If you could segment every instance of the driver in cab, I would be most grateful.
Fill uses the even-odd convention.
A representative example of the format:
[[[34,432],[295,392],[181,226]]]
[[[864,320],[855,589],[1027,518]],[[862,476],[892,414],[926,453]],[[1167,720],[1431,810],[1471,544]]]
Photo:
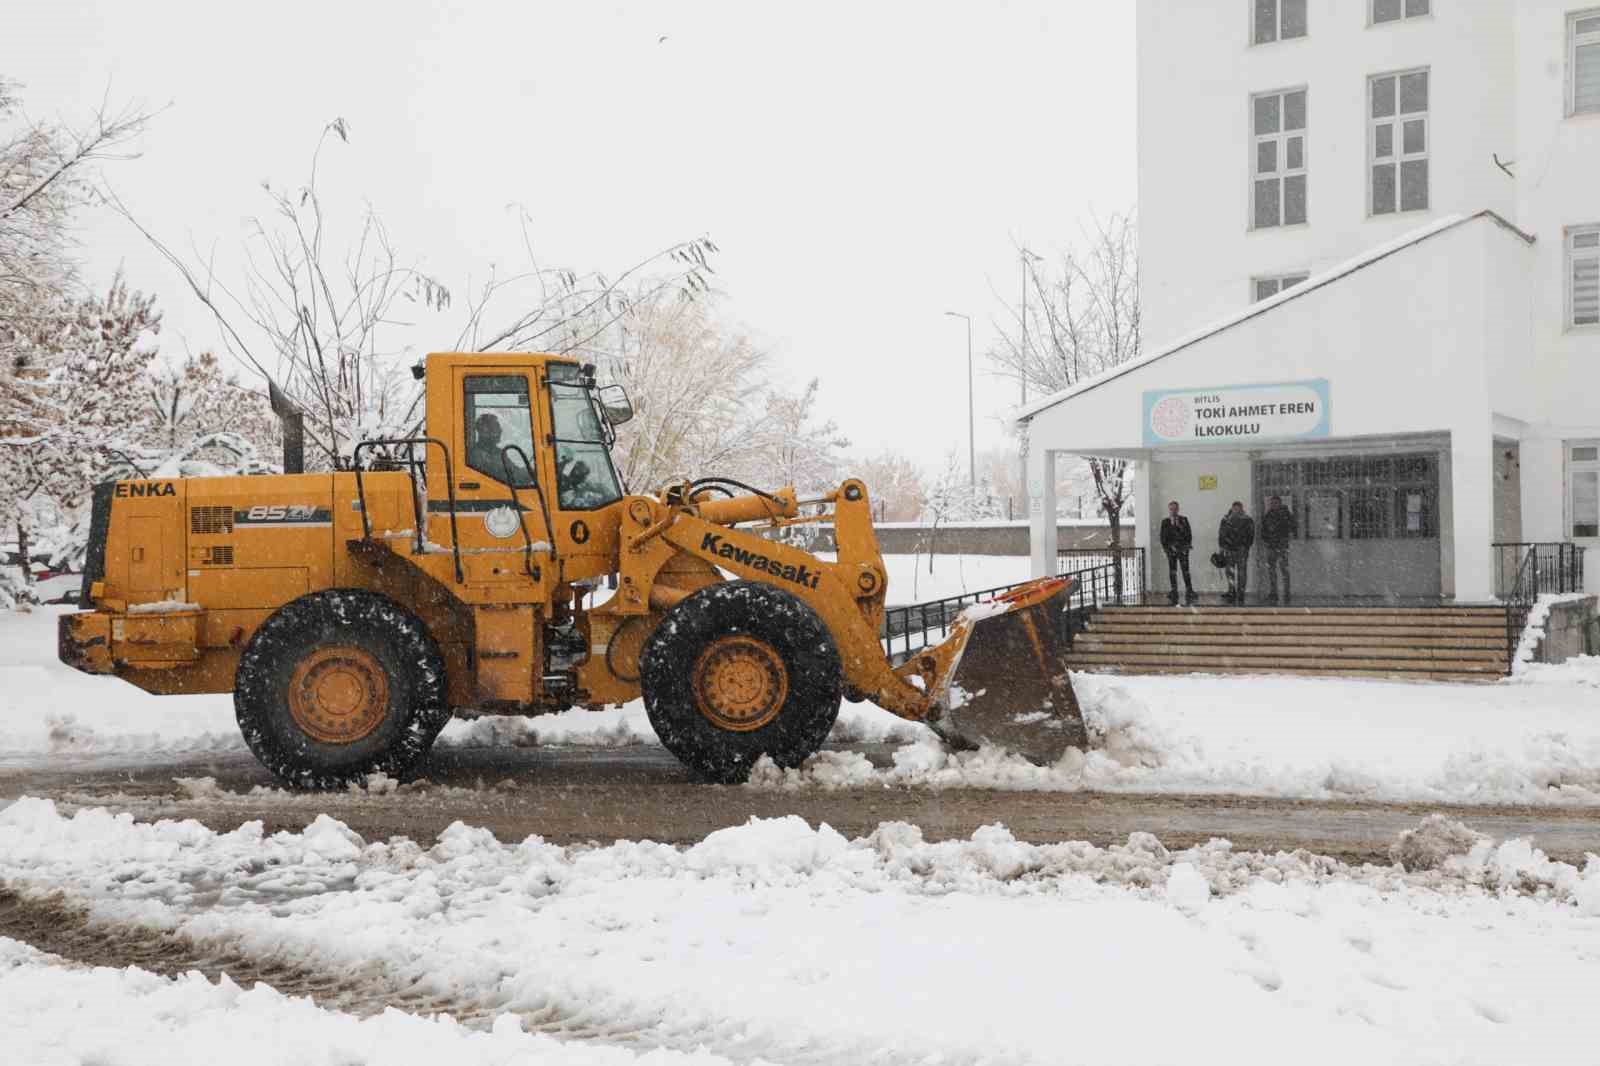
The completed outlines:
[[[474,437],[467,458],[468,466],[504,480],[505,465],[500,449],[500,443],[503,431],[499,419],[494,414],[485,412],[478,415],[474,422]]]

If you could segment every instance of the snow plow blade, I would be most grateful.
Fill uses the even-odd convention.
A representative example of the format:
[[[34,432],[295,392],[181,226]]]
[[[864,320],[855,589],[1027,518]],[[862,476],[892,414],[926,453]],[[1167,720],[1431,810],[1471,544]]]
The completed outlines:
[[[1061,623],[1071,578],[1039,579],[991,601],[970,606],[958,618],[940,652],[949,652],[935,699],[941,709],[930,725],[951,746],[971,748],[986,744],[1002,747],[1040,765],[1055,764],[1069,748],[1087,749],[1087,732],[1066,665]]]

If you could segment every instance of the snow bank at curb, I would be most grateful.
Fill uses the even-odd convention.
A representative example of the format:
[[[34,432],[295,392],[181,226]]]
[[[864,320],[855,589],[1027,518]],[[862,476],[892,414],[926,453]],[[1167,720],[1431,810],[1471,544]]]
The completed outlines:
[[[94,807],[63,816],[52,800],[24,797],[0,812],[0,875],[78,886],[94,894],[138,880],[137,897],[177,904],[209,898],[212,887],[235,883],[238,900],[340,886],[360,890],[392,876],[433,869],[438,881],[470,870],[473,881],[491,880],[495,872],[548,893],[587,878],[691,878],[728,880],[750,888],[789,885],[802,878],[824,877],[838,887],[1011,895],[1056,891],[1077,882],[1131,889],[1159,888],[1178,867],[1198,873],[1218,896],[1242,891],[1258,878],[1278,884],[1350,879],[1381,889],[1415,888],[1438,892],[1517,892],[1600,910],[1600,858],[1591,855],[1585,869],[1551,860],[1526,840],[1497,842],[1435,815],[1396,842],[1393,867],[1353,866],[1307,852],[1239,852],[1225,839],[1170,853],[1152,833],[1133,833],[1124,844],[1100,847],[1084,842],[1034,844],[1018,840],[1003,825],[982,826],[969,839],[928,842],[916,825],[887,821],[866,837],[848,840],[825,823],[813,827],[798,816],[762,819],[717,831],[684,849],[647,841],[620,841],[605,847],[553,845],[536,836],[514,845],[502,844],[487,830],[453,822],[430,849],[402,838],[371,844],[334,817],[322,813],[302,832],[265,835],[260,821],[220,834],[193,820],[138,822],[131,815]]]

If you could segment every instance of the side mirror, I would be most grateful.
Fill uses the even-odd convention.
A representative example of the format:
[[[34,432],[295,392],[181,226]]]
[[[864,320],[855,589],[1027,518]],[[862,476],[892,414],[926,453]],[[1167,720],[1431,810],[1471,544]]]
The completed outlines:
[[[634,409],[624,387],[618,383],[600,387],[598,391],[599,402],[607,420],[613,426],[619,426],[631,420],[635,415]]]

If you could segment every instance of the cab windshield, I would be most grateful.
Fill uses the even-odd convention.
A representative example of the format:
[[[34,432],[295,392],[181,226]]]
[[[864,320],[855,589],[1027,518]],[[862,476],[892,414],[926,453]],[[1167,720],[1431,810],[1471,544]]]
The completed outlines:
[[[589,390],[584,384],[551,380],[550,385],[559,507],[564,510],[593,510],[619,500],[623,494],[609,452],[609,434]]]

